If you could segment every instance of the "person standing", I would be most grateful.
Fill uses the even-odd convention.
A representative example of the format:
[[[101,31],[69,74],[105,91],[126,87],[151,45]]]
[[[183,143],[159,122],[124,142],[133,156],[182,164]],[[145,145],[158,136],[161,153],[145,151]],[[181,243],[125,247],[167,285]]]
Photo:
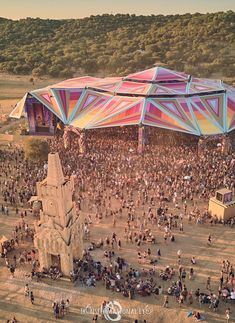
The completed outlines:
[[[122,249],[121,248],[121,240],[119,238],[118,243],[118,250]]]
[[[211,279],[209,276],[207,279],[206,285],[206,289],[209,290],[211,289]]]
[[[101,319],[104,319],[104,312],[107,305],[107,302],[104,300],[101,305]]]
[[[62,298],[60,305],[60,309],[61,317],[63,318],[65,314],[65,303],[63,299]]]
[[[164,242],[167,243],[167,237],[168,237],[167,233],[164,233]]]
[[[193,296],[192,289],[188,294],[188,303],[190,306],[193,302]]]
[[[29,296],[30,298],[31,304],[35,305],[34,304],[34,298],[33,291],[31,291]]]
[[[180,232],[181,232],[185,231],[183,229],[183,223],[181,221],[180,226]]]
[[[208,239],[207,245],[208,244],[210,247],[212,244],[212,239],[211,234],[209,234]]]
[[[70,303],[69,299],[67,299],[65,305],[65,309],[67,315],[69,312]]]
[[[24,292],[26,297],[27,296],[28,298],[29,294],[29,287],[27,283],[25,286]]]
[[[161,258],[161,252],[159,248],[157,251],[158,260],[159,259]]]
[[[220,281],[220,289],[222,289],[223,285],[224,277],[223,276],[223,272],[221,272]]]
[[[55,317],[58,318],[59,318],[59,314],[60,310],[59,305],[56,301],[54,312]]]
[[[4,212],[8,217],[9,213],[9,208],[8,210],[7,206],[5,206],[4,211]]]
[[[226,322],[228,323],[230,320],[231,312],[230,308],[227,308],[225,312]]]
[[[10,272],[12,276],[12,278],[14,278],[15,268],[13,265],[10,265]]]
[[[181,306],[182,305],[184,301],[184,296],[183,298],[182,292],[179,297],[179,299],[178,301],[180,308]]]
[[[165,294],[164,299],[163,307],[168,308],[169,300],[168,295],[166,295]]]
[[[9,268],[9,261],[6,255],[4,259],[5,259],[5,261],[6,267]]]

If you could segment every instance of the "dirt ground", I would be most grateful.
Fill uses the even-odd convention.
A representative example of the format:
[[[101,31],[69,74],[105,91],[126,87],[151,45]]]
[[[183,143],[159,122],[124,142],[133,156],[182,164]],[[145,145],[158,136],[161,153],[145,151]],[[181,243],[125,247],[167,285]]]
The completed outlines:
[[[11,278],[2,258],[0,261],[0,322],[4,322],[15,315],[19,322],[29,323],[38,322],[55,322],[52,309],[52,301],[70,298],[71,305],[70,314],[63,319],[64,322],[92,322],[93,313],[99,308],[103,300],[117,300],[126,312],[120,322],[133,322],[137,317],[142,323],[145,318],[148,323],[185,323],[195,320],[187,317],[187,312],[191,309],[197,309],[205,315],[207,322],[216,323],[225,322],[225,310],[229,305],[233,311],[231,323],[235,321],[235,306],[231,304],[220,304],[218,313],[214,312],[205,305],[200,309],[195,299],[193,305],[183,305],[181,309],[171,296],[168,309],[162,308],[163,300],[163,295],[146,297],[135,296],[134,300],[130,300],[117,293],[105,289],[100,281],[96,287],[84,287],[79,284],[75,286],[69,281],[57,281],[45,280],[39,283],[33,282],[26,275],[27,267],[18,267],[15,274],[15,278]],[[139,248],[123,240],[122,250],[115,250],[116,254],[126,259],[132,268],[152,268],[147,263],[139,264],[137,260],[137,250],[143,251],[150,247],[154,259],[158,248],[161,249],[162,257],[154,268],[158,271],[168,265],[177,269],[177,250],[181,249],[183,253],[183,265],[189,272],[191,256],[195,256],[197,261],[195,268],[195,278],[191,281],[186,277],[186,285],[188,289],[194,291],[198,288],[205,292],[206,277],[211,276],[212,280],[212,291],[217,292],[222,260],[227,259],[234,264],[235,260],[235,240],[234,229],[220,225],[214,226],[189,224],[186,218],[184,224],[184,233],[175,230],[176,243],[164,243],[162,231],[156,227],[152,229],[157,239],[157,245],[143,245]],[[124,227],[124,221],[119,219],[114,229],[112,219],[107,218],[98,222],[94,220],[91,226],[91,236],[90,241],[96,241],[101,237],[105,237],[115,231],[119,237],[123,237]],[[10,237],[13,227],[20,219],[11,208],[9,216],[0,214],[0,233]],[[35,305],[31,305],[29,299],[24,296],[24,287],[27,282],[32,290],[33,288],[35,299]],[[103,250],[98,249],[91,252],[95,259],[104,261]],[[20,244],[20,250],[28,249],[33,244],[27,240]],[[170,282],[165,282],[157,275],[157,283],[165,288],[169,286]],[[207,247],[207,236],[212,233],[212,247]],[[26,219],[27,223],[33,224],[35,218],[29,214]],[[14,251],[10,254],[13,258]],[[86,210],[86,201],[84,206]]]
[[[12,110],[16,103],[23,97],[26,92],[36,89],[42,88],[52,84],[57,83],[60,79],[53,79],[44,77],[39,79],[40,78],[34,78],[34,82],[30,82],[31,75],[30,77],[29,75],[23,76],[11,75],[0,73],[0,114],[9,114]]]
[[[20,100],[16,98],[14,99],[0,99],[0,114],[10,114],[10,113],[13,109],[16,104],[16,103]]]
[[[16,105],[24,95],[25,93],[35,89],[43,88],[49,85],[54,84],[60,81],[60,79],[54,79],[45,77],[41,78],[34,78],[34,82],[30,82],[31,76],[27,75],[28,76],[23,76],[11,75],[0,73],[0,134],[18,134],[20,131],[20,126],[24,127],[25,121],[24,119],[18,120],[13,119],[5,121],[6,117],[9,115]]]

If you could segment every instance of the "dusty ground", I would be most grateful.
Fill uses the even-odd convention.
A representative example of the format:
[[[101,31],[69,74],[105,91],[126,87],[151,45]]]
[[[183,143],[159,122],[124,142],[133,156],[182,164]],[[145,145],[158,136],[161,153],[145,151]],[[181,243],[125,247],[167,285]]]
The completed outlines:
[[[17,102],[23,97],[25,93],[35,89],[42,88],[52,84],[57,83],[60,79],[53,79],[44,77],[39,79],[34,78],[34,83],[30,82],[30,76],[20,76],[4,74],[0,73],[0,134],[18,134],[20,131],[20,124],[23,128],[26,121],[25,119],[17,120],[12,119],[5,122],[5,115],[8,116],[13,109]]]
[[[10,113],[13,109],[16,104],[16,103],[20,100],[16,98],[14,99],[0,99],[0,114],[10,114]]]
[[[58,79],[44,78],[39,79],[34,77],[34,83],[30,82],[31,76],[20,76],[4,74],[0,73],[0,114],[10,113],[12,109],[15,105],[23,96],[27,92],[35,89],[42,88],[48,85],[53,84],[58,82]]]
[[[0,322],[4,322],[15,315],[19,322],[29,323],[34,322],[55,322],[51,307],[52,301],[69,298],[71,303],[71,313],[62,320],[66,322],[92,322],[92,314],[84,314],[84,309],[88,304],[97,309],[103,300],[118,300],[122,307],[131,311],[136,315],[126,315],[122,317],[121,322],[133,322],[133,318],[146,319],[148,323],[166,323],[170,322],[181,323],[193,321],[195,320],[186,316],[188,309],[199,309],[198,305],[195,300],[193,306],[185,305],[180,309],[178,304],[170,297],[169,309],[162,309],[163,296],[153,297],[142,297],[136,296],[134,300],[130,300],[117,293],[108,292],[100,282],[95,288],[86,288],[79,285],[75,287],[69,282],[64,281],[54,282],[45,279],[42,283],[33,282],[25,276],[26,268],[17,268],[15,278],[11,278],[5,267],[3,259],[0,259]],[[163,239],[163,233],[157,228],[153,230],[157,238],[157,245],[146,245],[139,247],[143,251],[150,247],[154,256],[158,247],[162,251],[162,257],[156,267],[158,271],[168,265],[177,267],[177,259],[176,254],[178,249],[183,250],[183,265],[189,270],[191,255],[195,256],[197,260],[195,271],[196,275],[193,281],[186,280],[186,287],[195,291],[197,287],[204,291],[207,276],[212,276],[212,288],[216,293],[218,286],[218,281],[222,259],[229,259],[233,264],[235,260],[235,246],[234,229],[219,225],[212,227],[208,225],[203,226],[189,225],[185,219],[184,233],[176,232],[176,242],[164,244]],[[119,237],[123,236],[124,221],[119,220],[114,229],[111,219],[103,219],[100,224],[94,221],[91,227],[91,240],[94,241],[105,237],[115,231]],[[137,246],[123,242],[122,250],[115,252],[129,261],[130,266],[144,268],[150,268],[149,264],[137,264]],[[19,221],[19,216],[15,216],[15,211],[11,210],[9,216],[0,214],[0,234],[11,235],[12,226]],[[199,310],[204,313],[207,322],[215,323],[225,322],[224,315],[226,304],[221,304],[219,312],[215,313],[205,305]],[[32,305],[24,295],[24,288],[26,281],[33,288],[35,297],[35,305]],[[98,250],[91,252],[95,258],[104,261],[103,251]],[[206,243],[209,233],[212,233],[213,245],[209,248]],[[21,244],[20,249],[29,248],[31,243],[27,241]],[[170,286],[157,277],[157,283],[165,287]],[[28,215],[27,222],[33,223],[34,219],[32,215]],[[230,305],[233,311],[232,317],[233,321],[235,317],[235,305]]]

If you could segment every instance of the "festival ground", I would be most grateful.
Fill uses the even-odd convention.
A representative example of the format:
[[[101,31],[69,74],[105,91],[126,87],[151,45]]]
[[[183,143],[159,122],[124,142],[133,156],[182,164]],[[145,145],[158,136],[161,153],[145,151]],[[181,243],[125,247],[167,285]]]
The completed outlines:
[[[53,83],[58,82],[58,79],[49,79],[45,77],[40,79],[28,75],[26,76],[21,75],[21,76],[12,75],[0,73],[0,114],[9,114],[12,110],[17,102],[20,100],[23,95],[31,89],[32,90],[38,88],[42,88],[48,85]]]
[[[95,310],[99,308],[103,300],[117,300],[127,313],[134,313],[134,315],[124,314],[120,322],[133,322],[133,318],[156,323],[166,323],[170,322],[181,323],[193,321],[195,320],[187,317],[187,311],[198,309],[205,317],[207,323],[225,322],[225,310],[229,305],[232,309],[232,323],[235,318],[234,305],[228,303],[220,305],[219,311],[216,313],[205,304],[200,308],[198,302],[194,299],[193,305],[183,305],[181,309],[172,296],[169,300],[169,309],[161,308],[164,300],[163,295],[146,297],[135,296],[133,301],[124,297],[119,293],[107,291],[102,283],[98,282],[96,287],[83,287],[79,283],[74,286],[71,282],[63,280],[58,281],[44,280],[40,283],[33,281],[28,277],[26,267],[16,267],[15,278],[11,278],[9,271],[5,268],[4,259],[1,259],[0,280],[1,287],[0,292],[0,321],[4,322],[15,315],[19,322],[29,323],[34,322],[55,322],[52,309],[52,301],[70,298],[70,313],[61,321],[66,322],[91,322],[93,314],[83,314],[87,305]],[[156,250],[160,247],[162,256],[155,267],[157,284],[165,288],[170,285],[159,277],[158,272],[168,265],[173,266],[176,271],[175,280],[177,280],[177,271],[178,265],[177,260],[177,250],[182,249],[182,264],[188,272],[191,266],[190,259],[195,256],[197,263],[195,267],[195,277],[190,282],[187,274],[186,283],[187,287],[194,292],[198,288],[205,292],[207,276],[212,278],[212,291],[217,293],[222,260],[228,259],[233,264],[235,260],[234,250],[235,248],[234,229],[222,225],[210,226],[210,224],[200,225],[188,224],[188,220],[184,218],[184,232],[182,233],[178,230],[174,231],[176,241],[164,243],[163,232],[156,227],[152,230],[157,240],[157,245],[142,245],[138,248],[135,244],[123,242],[121,251],[114,248],[116,254],[128,260],[130,267],[150,269],[150,264],[137,262],[137,250],[143,251],[150,247],[152,252],[152,258],[156,259]],[[124,220],[118,219],[114,228],[111,218],[105,218],[101,221],[95,220],[93,214],[93,223],[90,228],[91,229],[90,240],[86,244],[90,241],[96,241],[100,238],[105,237],[115,231],[119,237],[123,237],[124,225]],[[0,214],[0,235],[12,236],[12,227],[20,222],[20,216],[15,214],[15,210],[10,208],[9,216]],[[35,304],[31,304],[29,298],[24,296],[25,283],[29,283],[30,289],[34,290]],[[104,247],[91,252],[95,259],[105,262],[103,251],[108,248]],[[17,251],[27,249],[33,246],[29,241],[22,241]],[[25,222],[32,224],[35,219],[29,211]],[[207,238],[210,233],[212,237],[212,246],[207,246]],[[88,306],[87,313],[93,311]],[[30,265],[28,265],[28,275],[30,272]],[[86,211],[86,201],[83,206]],[[202,203],[202,209],[206,204]],[[115,199],[111,202],[115,204]]]

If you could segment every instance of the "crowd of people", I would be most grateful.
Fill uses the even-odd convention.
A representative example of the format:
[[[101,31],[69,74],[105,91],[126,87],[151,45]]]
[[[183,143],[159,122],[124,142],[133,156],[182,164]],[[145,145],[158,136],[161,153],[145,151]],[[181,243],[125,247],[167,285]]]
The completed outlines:
[[[84,222],[84,235],[90,243],[85,251],[83,260],[74,260],[74,270],[71,274],[71,281],[90,287],[95,287],[100,280],[106,288],[121,293],[126,297],[132,298],[136,295],[147,296],[165,294],[163,307],[169,306],[169,296],[173,296],[180,306],[185,303],[191,305],[195,300],[201,305],[207,303],[216,311],[221,301],[233,302],[234,292],[234,270],[232,264],[228,266],[226,261],[222,270],[219,288],[216,294],[206,285],[207,293],[199,291],[193,293],[187,285],[184,278],[189,277],[188,285],[195,275],[195,256],[191,257],[191,267],[188,273],[181,263],[181,250],[176,256],[178,269],[169,266],[158,272],[155,267],[161,257],[160,247],[155,255],[150,248],[158,243],[161,235],[164,244],[176,242],[175,232],[184,234],[184,221],[197,225],[205,224],[212,225],[219,221],[211,216],[202,204],[220,188],[225,187],[235,192],[235,155],[224,156],[215,148],[205,148],[198,152],[195,138],[179,135],[174,135],[159,131],[157,135],[149,131],[149,142],[143,154],[137,154],[137,133],[135,128],[121,128],[89,131],[86,135],[86,154],[80,155],[76,137],[66,150],[61,136],[48,140],[51,152],[59,152],[60,157],[65,175],[76,175],[76,187],[75,200],[78,212],[87,213]],[[23,149],[19,147],[0,151],[0,194],[3,200],[2,215],[8,217],[9,207],[14,209],[23,222],[14,228],[14,239],[18,241],[27,233],[27,238],[33,238],[33,232],[29,229],[24,218],[28,215],[18,211],[23,208],[32,196],[36,194],[36,182],[45,178],[47,170],[46,164],[25,160]],[[151,265],[151,270],[136,268],[117,254],[125,244],[136,244],[138,263]],[[98,241],[93,241],[89,231],[94,222],[99,223],[108,218],[112,221],[113,233]],[[55,302],[53,308],[56,317],[63,316],[66,312],[62,302]],[[97,248],[102,249],[104,262],[94,260],[92,254]],[[120,222],[125,223],[123,237],[118,237],[114,230]],[[164,291],[160,281],[169,281],[169,288]],[[159,237],[154,235],[153,228],[162,233]],[[147,245],[144,252],[137,248]],[[232,218],[228,225],[233,226],[235,222]]]
[[[65,302],[63,299],[59,302],[57,301],[53,302],[52,306],[55,319],[62,318],[67,314],[69,313],[70,302],[68,298]]]
[[[164,205],[172,200],[176,206],[185,201],[207,200],[219,187],[226,187],[235,190],[235,163],[234,156],[222,156],[219,151],[205,149],[204,153],[197,154],[197,148],[195,144],[186,145],[185,143],[176,145],[148,145],[145,150],[144,156],[136,153],[137,142],[133,140],[135,133],[129,132],[119,132],[119,136],[114,140],[114,130],[103,132],[99,130],[100,134],[92,133],[86,136],[87,152],[84,156],[79,155],[79,148],[75,140],[69,149],[65,149],[62,138],[49,140],[51,151],[59,152],[66,175],[75,174],[82,191],[81,196],[77,198],[80,204],[85,194],[89,197],[91,207],[110,206],[110,196],[115,196],[120,203],[120,209],[126,206],[133,207],[149,204],[153,206]],[[39,162],[31,162],[24,159],[24,154],[22,148],[9,151],[1,151],[0,157],[1,191],[4,201],[12,205],[23,205],[35,194],[36,182],[45,177],[47,168]],[[159,142],[163,141],[160,136]]]

